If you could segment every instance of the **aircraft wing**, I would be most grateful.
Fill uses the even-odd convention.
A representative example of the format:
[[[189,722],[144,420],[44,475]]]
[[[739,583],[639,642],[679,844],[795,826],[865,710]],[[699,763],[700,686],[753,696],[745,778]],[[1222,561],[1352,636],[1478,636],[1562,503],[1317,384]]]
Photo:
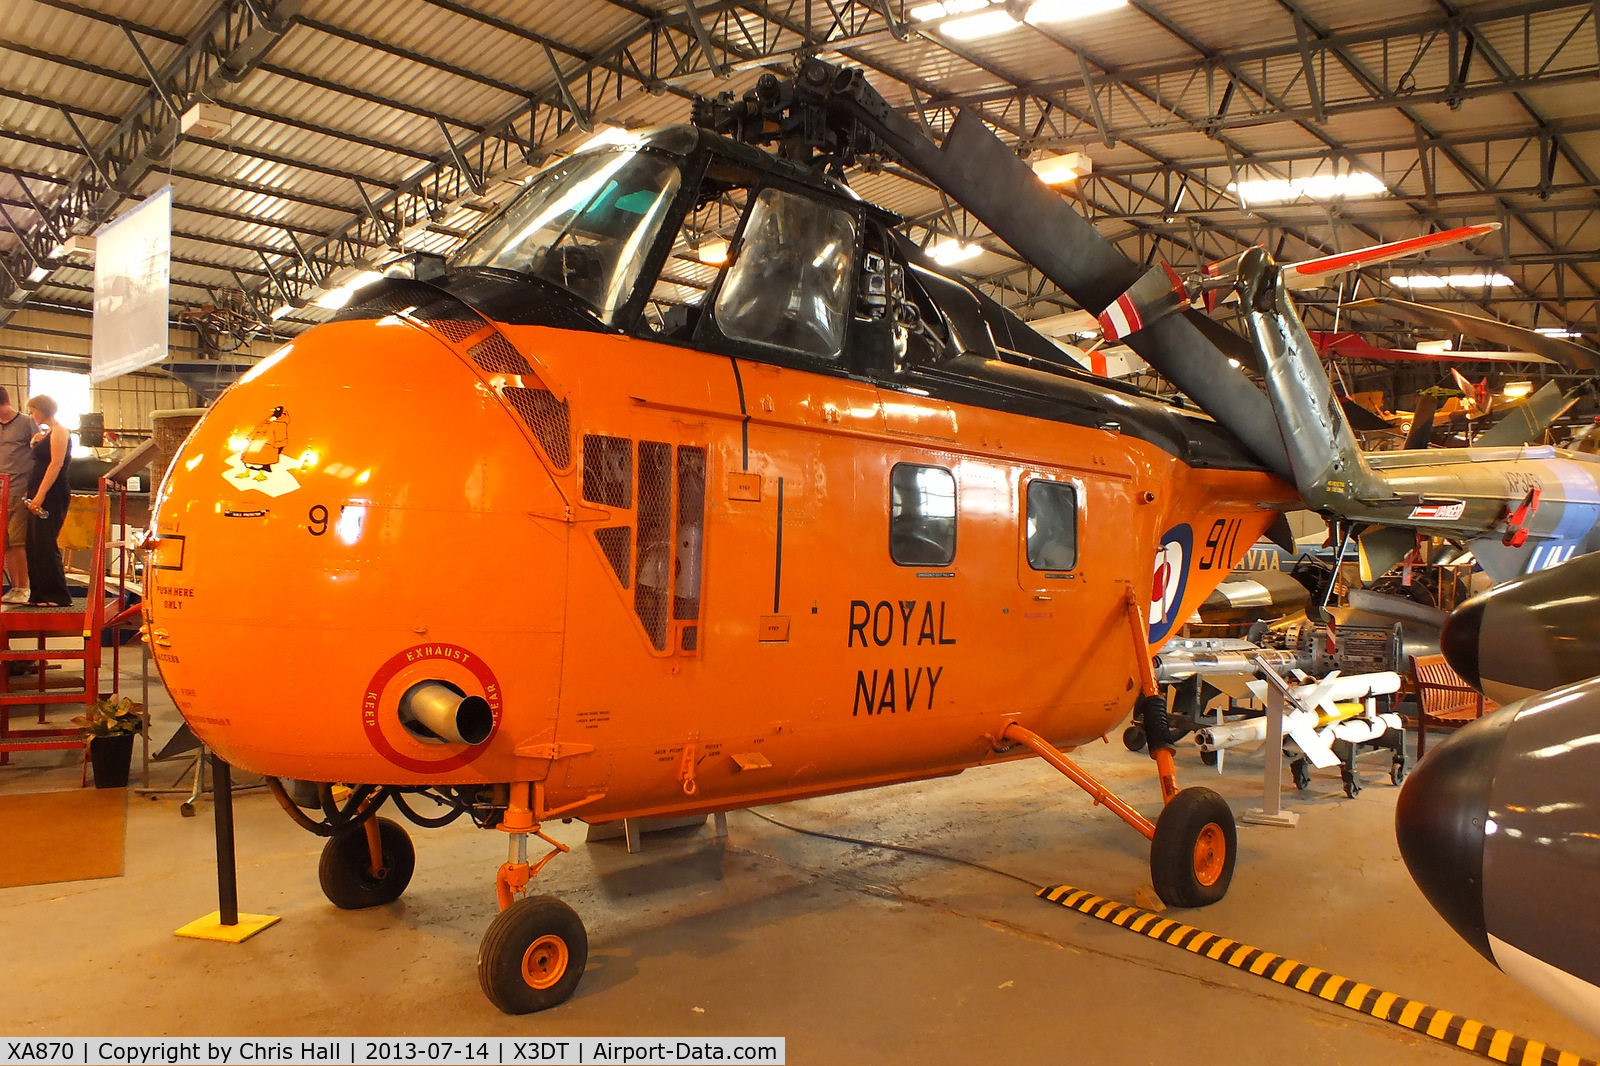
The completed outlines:
[[[1526,350],[1573,369],[1600,370],[1600,353],[1566,339],[1546,336],[1511,324],[1389,297],[1374,297],[1346,304],[1349,309],[1367,309],[1405,321],[1458,333]],[[1459,359],[1466,353],[1449,353],[1448,359]]]

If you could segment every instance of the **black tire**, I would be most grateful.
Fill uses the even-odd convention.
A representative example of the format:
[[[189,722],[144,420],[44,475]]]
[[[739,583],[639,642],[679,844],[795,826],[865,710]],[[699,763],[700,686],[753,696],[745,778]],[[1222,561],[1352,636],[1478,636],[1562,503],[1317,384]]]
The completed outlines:
[[[1293,780],[1297,790],[1302,791],[1310,790],[1311,776],[1308,762],[1304,759],[1297,759],[1292,762],[1290,767]]]
[[[1352,774],[1345,777],[1343,782],[1344,792],[1347,798],[1356,798],[1362,790],[1362,784],[1358,776]]]
[[[1214,750],[1209,750],[1200,749],[1200,756],[1202,763],[1208,766],[1215,766],[1218,762],[1218,752]]]
[[[551,896],[531,896],[518,901],[494,918],[481,941],[477,970],[482,990],[491,1003],[504,1013],[516,1015],[546,1010],[567,1000],[574,993],[587,964],[587,935],[580,918],[567,904]]]
[[[1406,759],[1402,756],[1397,756],[1393,761],[1391,765],[1391,781],[1392,785],[1397,786],[1401,785],[1406,777],[1408,769]]]
[[[1221,795],[1202,786],[1181,790],[1164,808],[1157,820],[1154,838],[1151,843],[1150,863],[1153,884],[1160,899],[1173,907],[1202,907],[1224,898],[1233,877],[1237,847],[1236,828],[1230,807]]]
[[[415,864],[414,846],[404,828],[389,819],[379,817],[377,821],[384,863],[378,878],[372,875],[365,825],[336,835],[328,840],[323,849],[319,865],[319,881],[327,899],[341,909],[363,909],[392,902],[401,896],[413,875]]]
[[[1122,736],[1123,742],[1128,750],[1137,752],[1143,749],[1146,743],[1145,731],[1138,725],[1134,724],[1127,727],[1124,731]]]

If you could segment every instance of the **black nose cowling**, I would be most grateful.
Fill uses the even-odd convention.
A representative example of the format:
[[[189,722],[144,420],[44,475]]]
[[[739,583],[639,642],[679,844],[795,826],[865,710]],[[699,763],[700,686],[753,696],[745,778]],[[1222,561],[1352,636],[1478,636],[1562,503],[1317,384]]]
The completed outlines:
[[[1496,713],[1468,725],[1432,749],[1406,780],[1396,804],[1396,837],[1401,855],[1416,884],[1440,915],[1479,952],[1493,962],[1485,922],[1483,881],[1485,838],[1491,791],[1507,730],[1516,714]]]
[[[1450,615],[1444,623],[1440,636],[1440,649],[1455,672],[1469,685],[1481,691],[1480,656],[1480,640],[1487,600],[1480,595],[1469,601]]]

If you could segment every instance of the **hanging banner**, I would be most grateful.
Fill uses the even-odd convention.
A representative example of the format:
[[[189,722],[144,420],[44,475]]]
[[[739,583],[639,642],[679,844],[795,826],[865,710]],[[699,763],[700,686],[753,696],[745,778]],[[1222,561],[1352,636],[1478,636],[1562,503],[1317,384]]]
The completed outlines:
[[[93,331],[90,378],[93,384],[164,360],[168,356],[172,201],[172,187],[168,185],[96,232]]]

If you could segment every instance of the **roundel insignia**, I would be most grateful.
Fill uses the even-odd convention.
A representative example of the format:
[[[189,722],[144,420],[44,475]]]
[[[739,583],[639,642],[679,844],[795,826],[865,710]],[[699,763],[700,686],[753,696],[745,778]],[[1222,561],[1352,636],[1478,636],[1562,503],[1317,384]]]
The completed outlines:
[[[1149,643],[1154,644],[1164,639],[1178,621],[1186,587],[1189,561],[1192,555],[1193,533],[1189,524],[1179,524],[1163,534],[1155,554],[1153,580],[1149,613]]]

